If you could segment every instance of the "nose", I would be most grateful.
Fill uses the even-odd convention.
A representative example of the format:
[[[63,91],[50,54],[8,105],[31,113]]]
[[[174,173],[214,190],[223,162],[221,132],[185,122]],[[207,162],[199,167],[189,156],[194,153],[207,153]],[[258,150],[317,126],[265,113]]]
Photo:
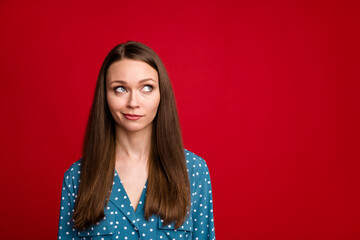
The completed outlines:
[[[129,97],[127,105],[130,108],[138,108],[139,106],[138,97],[136,93],[137,92],[131,91],[129,95]]]

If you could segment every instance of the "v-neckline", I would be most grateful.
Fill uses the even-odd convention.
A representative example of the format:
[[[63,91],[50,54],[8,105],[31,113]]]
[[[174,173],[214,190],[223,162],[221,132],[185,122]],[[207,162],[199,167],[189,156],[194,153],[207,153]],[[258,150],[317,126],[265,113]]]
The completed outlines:
[[[121,191],[123,191],[127,201],[130,207],[135,214],[135,215],[139,213],[143,208],[145,203],[146,191],[147,186],[148,178],[147,178],[142,190],[142,192],[138,203],[137,204],[136,210],[135,210],[127,193],[120,177],[120,176],[116,170],[115,168],[115,176],[113,177],[117,178],[118,182],[120,183],[120,187]]]

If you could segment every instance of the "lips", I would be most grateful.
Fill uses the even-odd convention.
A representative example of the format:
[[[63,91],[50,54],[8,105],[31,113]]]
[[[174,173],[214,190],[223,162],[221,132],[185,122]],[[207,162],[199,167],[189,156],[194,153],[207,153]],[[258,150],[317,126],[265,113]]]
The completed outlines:
[[[122,114],[124,115],[126,119],[131,120],[137,120],[141,118],[142,116],[143,115],[129,114]]]

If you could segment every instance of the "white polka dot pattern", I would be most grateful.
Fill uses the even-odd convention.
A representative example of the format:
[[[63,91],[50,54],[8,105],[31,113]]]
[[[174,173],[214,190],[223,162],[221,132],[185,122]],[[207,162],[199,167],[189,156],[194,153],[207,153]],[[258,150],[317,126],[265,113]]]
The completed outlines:
[[[104,219],[83,231],[79,231],[72,227],[73,223],[71,219],[74,210],[74,206],[77,195],[77,191],[80,180],[81,159],[74,163],[65,173],[62,191],[60,213],[58,235],[58,239],[67,240],[97,240],[120,239],[132,240],[137,239],[148,240],[169,239],[173,240],[192,239],[196,240],[215,239],[215,235],[213,213],[212,192],[209,172],[206,163],[202,158],[185,149],[186,160],[191,188],[191,207],[189,216],[183,225],[179,228],[175,229],[173,224],[163,226],[163,222],[160,217],[153,215],[148,221],[144,219],[144,207],[146,195],[146,183],[136,211],[133,209],[125,190],[119,177],[115,170],[113,186],[108,205],[104,209],[105,215]]]

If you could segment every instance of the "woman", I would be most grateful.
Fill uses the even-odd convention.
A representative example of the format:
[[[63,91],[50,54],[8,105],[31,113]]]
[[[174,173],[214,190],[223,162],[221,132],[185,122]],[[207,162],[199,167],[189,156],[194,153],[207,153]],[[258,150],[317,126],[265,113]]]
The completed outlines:
[[[204,160],[190,151],[184,149],[172,87],[164,66],[157,54],[151,49],[143,44],[131,41],[119,45],[112,49],[103,62],[98,78],[83,145],[83,156],[68,169],[64,176],[59,225],[58,239],[215,239],[213,216],[211,184],[208,169]]]

